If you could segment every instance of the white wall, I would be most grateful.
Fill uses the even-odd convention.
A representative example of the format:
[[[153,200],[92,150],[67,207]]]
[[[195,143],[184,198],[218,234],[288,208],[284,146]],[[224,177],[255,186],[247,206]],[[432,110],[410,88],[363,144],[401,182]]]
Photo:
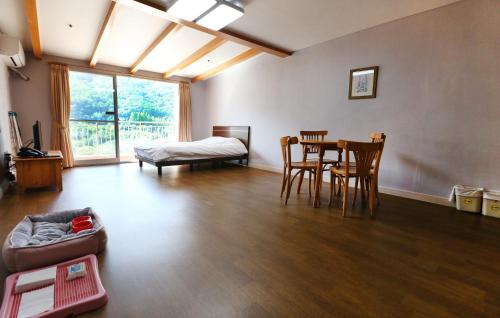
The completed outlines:
[[[9,88],[9,75],[7,66],[0,60],[0,199],[2,196],[2,183],[4,179],[4,171],[3,167],[4,165],[3,158],[4,152],[12,152],[11,147],[10,131],[9,124],[8,113],[11,109],[10,97]]]
[[[453,184],[470,184],[500,189],[500,54],[500,0],[465,0],[451,5],[409,17],[307,48],[285,59],[263,55],[212,79],[192,86],[194,137],[198,139],[209,135],[212,125],[250,125],[252,130],[251,141],[251,164],[275,169],[282,166],[278,138],[284,135],[297,135],[299,130],[316,129],[328,129],[330,139],[366,140],[370,131],[383,131],[388,135],[381,171],[380,182],[382,186],[437,196],[447,196]],[[351,101],[347,99],[349,69],[374,65],[380,66],[377,99]]]

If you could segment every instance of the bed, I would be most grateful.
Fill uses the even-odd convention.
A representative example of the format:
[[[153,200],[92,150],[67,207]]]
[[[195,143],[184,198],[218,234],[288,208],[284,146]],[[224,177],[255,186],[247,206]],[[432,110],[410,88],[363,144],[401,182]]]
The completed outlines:
[[[135,156],[139,161],[139,165],[142,169],[143,162],[156,166],[158,171],[158,176],[162,176],[162,167],[166,166],[181,165],[189,165],[191,171],[195,163],[209,162],[216,163],[227,161],[238,161],[241,165],[245,160],[245,164],[248,165],[249,159],[249,152],[250,130],[250,126],[213,126],[212,137],[207,138],[199,141],[189,142],[182,142],[138,145],[134,148]]]

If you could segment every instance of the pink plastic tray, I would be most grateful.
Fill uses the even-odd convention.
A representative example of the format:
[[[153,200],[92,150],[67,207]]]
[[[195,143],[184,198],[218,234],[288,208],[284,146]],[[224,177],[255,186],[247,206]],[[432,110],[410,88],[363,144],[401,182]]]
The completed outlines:
[[[40,317],[63,318],[72,315],[76,315],[93,310],[105,305],[108,300],[108,296],[102,285],[98,272],[97,259],[95,255],[88,255],[83,257],[55,265],[57,268],[56,280],[54,290],[54,306],[53,310],[45,312],[39,315],[33,317],[39,318]],[[7,277],[5,283],[4,296],[0,313],[0,318],[17,318],[22,293],[21,295],[14,292],[16,283],[19,276],[24,273],[32,272],[33,270],[13,274]],[[83,277],[68,281],[66,280],[67,274],[67,266],[85,261],[87,274]]]

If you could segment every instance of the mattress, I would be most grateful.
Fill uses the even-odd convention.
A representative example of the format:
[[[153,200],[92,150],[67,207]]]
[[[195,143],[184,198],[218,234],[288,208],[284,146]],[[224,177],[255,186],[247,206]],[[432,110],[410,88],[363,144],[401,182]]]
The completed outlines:
[[[134,147],[136,155],[156,162],[206,159],[222,157],[228,157],[239,156],[247,154],[248,152],[244,144],[239,140],[235,138],[217,137],[210,137],[202,140],[191,142],[151,143],[142,145],[138,145]]]

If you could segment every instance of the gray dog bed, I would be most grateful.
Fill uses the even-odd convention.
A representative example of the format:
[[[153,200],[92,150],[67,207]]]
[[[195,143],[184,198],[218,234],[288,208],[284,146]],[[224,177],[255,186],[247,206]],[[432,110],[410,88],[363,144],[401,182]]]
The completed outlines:
[[[50,265],[83,256],[89,254],[96,254],[104,249],[107,241],[107,236],[102,222],[95,212],[90,208],[58,212],[41,215],[26,216],[13,230],[8,236],[3,246],[2,253],[3,259],[6,266],[10,271],[21,271]],[[93,221],[94,227],[91,229],[82,231],[76,234],[71,232],[71,220],[76,217],[90,215]]]

